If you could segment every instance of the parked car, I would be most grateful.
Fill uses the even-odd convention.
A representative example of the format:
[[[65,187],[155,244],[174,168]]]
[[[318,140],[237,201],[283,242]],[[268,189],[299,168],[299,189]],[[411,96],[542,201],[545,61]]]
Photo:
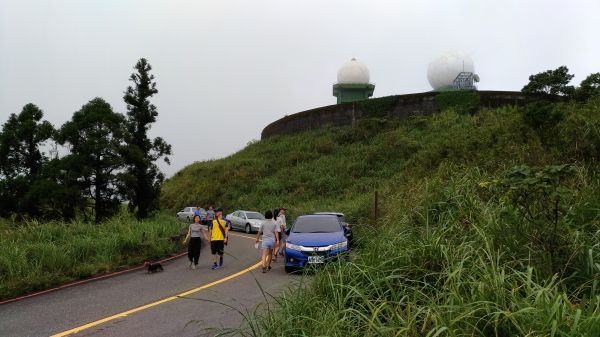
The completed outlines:
[[[290,272],[296,269],[305,267],[307,265],[324,263],[328,260],[336,257],[340,254],[348,251],[348,240],[346,237],[346,227],[343,225],[338,216],[329,214],[312,214],[298,217],[291,228],[286,244],[285,253],[285,268],[286,272]]]
[[[345,235],[348,240],[348,244],[351,248],[353,239],[352,229],[352,225],[347,222],[343,213],[335,212],[317,212],[316,215],[334,215],[338,217],[342,224],[345,228]]]
[[[185,221],[189,221],[191,222],[196,211],[200,212],[201,221],[206,219],[206,211],[204,208],[190,207],[186,207],[177,213],[177,219],[180,220]]]
[[[261,213],[254,211],[238,210],[230,214],[225,218],[230,221],[232,229],[245,231],[247,233],[257,232],[265,219],[265,218]]]

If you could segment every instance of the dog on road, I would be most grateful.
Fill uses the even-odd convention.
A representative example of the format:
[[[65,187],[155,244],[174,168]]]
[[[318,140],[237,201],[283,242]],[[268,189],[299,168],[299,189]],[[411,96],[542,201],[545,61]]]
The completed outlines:
[[[147,268],[147,273],[153,273],[164,270],[161,264],[157,262],[153,263],[147,261],[144,263],[144,267]]]

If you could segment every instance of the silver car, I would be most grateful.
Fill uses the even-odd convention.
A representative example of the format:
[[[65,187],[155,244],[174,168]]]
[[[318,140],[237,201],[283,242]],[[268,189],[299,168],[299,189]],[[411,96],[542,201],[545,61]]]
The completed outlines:
[[[231,222],[232,229],[241,230],[245,231],[247,233],[257,232],[265,219],[265,217],[260,212],[250,211],[238,210],[226,216],[226,218]]]
[[[178,212],[177,214],[177,218],[178,220],[187,221],[192,221],[194,215],[198,209],[197,207],[185,207],[185,208]],[[206,216],[206,211],[202,208],[199,209],[200,212],[201,220],[205,220]]]

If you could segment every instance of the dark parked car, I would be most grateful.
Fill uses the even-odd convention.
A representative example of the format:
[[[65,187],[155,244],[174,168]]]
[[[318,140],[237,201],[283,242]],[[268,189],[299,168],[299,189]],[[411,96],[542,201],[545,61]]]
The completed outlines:
[[[352,246],[353,237],[352,230],[352,225],[347,222],[343,213],[335,212],[317,212],[316,215],[333,215],[337,216],[346,230],[345,232],[346,238],[347,236],[349,246]]]

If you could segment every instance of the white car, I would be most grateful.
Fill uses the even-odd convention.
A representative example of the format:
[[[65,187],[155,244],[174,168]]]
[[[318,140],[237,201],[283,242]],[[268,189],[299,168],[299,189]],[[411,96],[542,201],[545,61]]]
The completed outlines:
[[[177,218],[178,220],[187,221],[191,222],[196,211],[197,211],[197,207],[185,207],[185,208],[178,212],[177,214]],[[202,208],[200,208],[200,210],[201,214],[205,214],[207,212]]]
[[[261,213],[254,211],[250,211],[238,210],[230,214],[225,218],[230,221],[232,229],[242,230],[247,233],[258,232],[262,223],[264,222],[265,218]]]

